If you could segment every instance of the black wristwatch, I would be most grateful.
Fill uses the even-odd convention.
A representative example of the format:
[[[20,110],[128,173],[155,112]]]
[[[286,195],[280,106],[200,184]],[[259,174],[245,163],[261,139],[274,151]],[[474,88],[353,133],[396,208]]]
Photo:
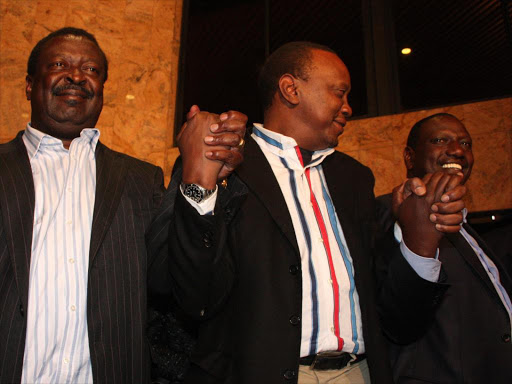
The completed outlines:
[[[189,184],[181,183],[181,189],[184,195],[191,199],[197,203],[201,203],[211,196],[217,189],[210,190],[206,189],[201,186],[197,184]]]

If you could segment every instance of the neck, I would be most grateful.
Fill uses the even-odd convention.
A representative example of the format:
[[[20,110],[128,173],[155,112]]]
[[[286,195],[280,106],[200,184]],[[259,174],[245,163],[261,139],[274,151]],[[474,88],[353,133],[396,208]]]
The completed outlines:
[[[69,150],[70,145],[72,140],[66,139],[61,139],[64,147],[65,149]]]
[[[79,137],[83,128],[80,128],[79,132],[74,132],[75,134],[72,138],[66,137],[60,137],[63,136],[58,133],[59,132],[55,132],[51,129],[48,129],[47,127],[31,122],[31,127],[62,141],[63,145],[65,149],[69,149],[71,142],[75,139],[73,138]]]
[[[270,110],[265,114],[263,126],[267,129],[292,138],[296,139],[295,134],[296,129],[295,129],[300,122],[296,121],[293,114],[284,114],[278,111]]]

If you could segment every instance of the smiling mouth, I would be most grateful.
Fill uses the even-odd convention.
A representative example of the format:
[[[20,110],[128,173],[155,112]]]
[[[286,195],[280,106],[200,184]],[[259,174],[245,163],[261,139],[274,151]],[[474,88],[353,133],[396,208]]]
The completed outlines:
[[[448,164],[443,164],[442,167],[444,169],[453,169],[462,170],[462,166],[460,164],[454,163],[446,163]]]
[[[346,122],[342,122],[337,120],[334,120],[334,122],[341,126],[343,129],[346,124]]]
[[[60,93],[56,96],[64,96],[76,98],[87,99],[87,96],[83,94],[67,92],[62,92],[64,93]]]
[[[56,87],[53,91],[52,93],[56,96],[64,96],[79,97],[83,99],[92,99],[94,94],[83,87],[72,85],[68,85],[66,86]]]

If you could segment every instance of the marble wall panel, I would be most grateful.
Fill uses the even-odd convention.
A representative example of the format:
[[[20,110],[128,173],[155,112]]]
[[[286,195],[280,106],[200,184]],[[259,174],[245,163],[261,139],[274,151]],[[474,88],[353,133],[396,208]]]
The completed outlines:
[[[512,161],[511,157],[512,151],[512,131],[494,131],[480,133],[473,135],[475,164],[473,170],[472,175],[468,183],[470,199],[472,204],[478,204],[478,210],[486,210],[495,209],[495,207],[512,208],[511,200],[512,194]]]
[[[486,132],[499,131],[503,130],[505,128],[503,124],[504,120],[503,109],[504,103],[496,102],[494,100],[471,104],[467,104],[463,106],[464,122],[465,126],[471,134],[477,134]]]
[[[502,109],[503,117],[503,129],[510,132],[512,125],[512,98],[507,98],[509,99],[504,99],[503,98],[502,103],[503,111]]]
[[[402,148],[394,145],[382,146],[367,148],[361,151],[360,156],[358,160],[372,169],[375,177],[375,192],[376,196],[388,193],[393,189],[388,186],[395,186],[401,183],[405,177],[406,170],[402,160]]]

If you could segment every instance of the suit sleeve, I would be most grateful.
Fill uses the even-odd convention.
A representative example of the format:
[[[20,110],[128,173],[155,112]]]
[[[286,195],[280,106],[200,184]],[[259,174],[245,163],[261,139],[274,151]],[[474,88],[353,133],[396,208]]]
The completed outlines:
[[[448,286],[442,283],[445,275],[441,272],[440,283],[433,283],[423,279],[417,274],[402,254],[398,243],[395,239],[393,231],[393,224],[395,220],[391,213],[390,198],[379,198],[376,203],[375,216],[375,228],[373,258],[373,265],[377,283],[377,297],[379,314],[384,332],[391,341],[398,344],[408,344],[418,339],[427,331],[434,319],[435,312],[442,297]]]
[[[225,205],[230,201],[225,199],[230,193],[220,188],[214,215],[200,215],[177,188],[174,200],[174,209],[170,220],[168,241],[169,251],[169,268],[171,279],[170,287],[173,298],[183,312],[194,319],[201,320],[214,315],[224,304],[231,291],[235,275],[234,266],[228,244]],[[173,177],[179,186],[179,177]]]
[[[168,271],[168,239],[169,225],[173,209],[173,205],[175,191],[172,190],[173,182],[166,191],[163,185],[163,174],[161,169],[158,167],[153,179],[151,208],[152,206],[152,221],[146,233],[146,246],[148,254],[148,292],[152,295],[169,295],[170,289],[170,277]]]
[[[390,340],[397,344],[409,344],[424,335],[434,320],[435,311],[448,285],[441,283],[433,283],[423,279],[416,273],[400,252],[398,247],[398,251],[393,251],[386,254],[390,259],[386,261],[386,265],[377,268],[378,282],[378,303],[383,329]],[[382,259],[382,253],[379,253],[378,258]]]

